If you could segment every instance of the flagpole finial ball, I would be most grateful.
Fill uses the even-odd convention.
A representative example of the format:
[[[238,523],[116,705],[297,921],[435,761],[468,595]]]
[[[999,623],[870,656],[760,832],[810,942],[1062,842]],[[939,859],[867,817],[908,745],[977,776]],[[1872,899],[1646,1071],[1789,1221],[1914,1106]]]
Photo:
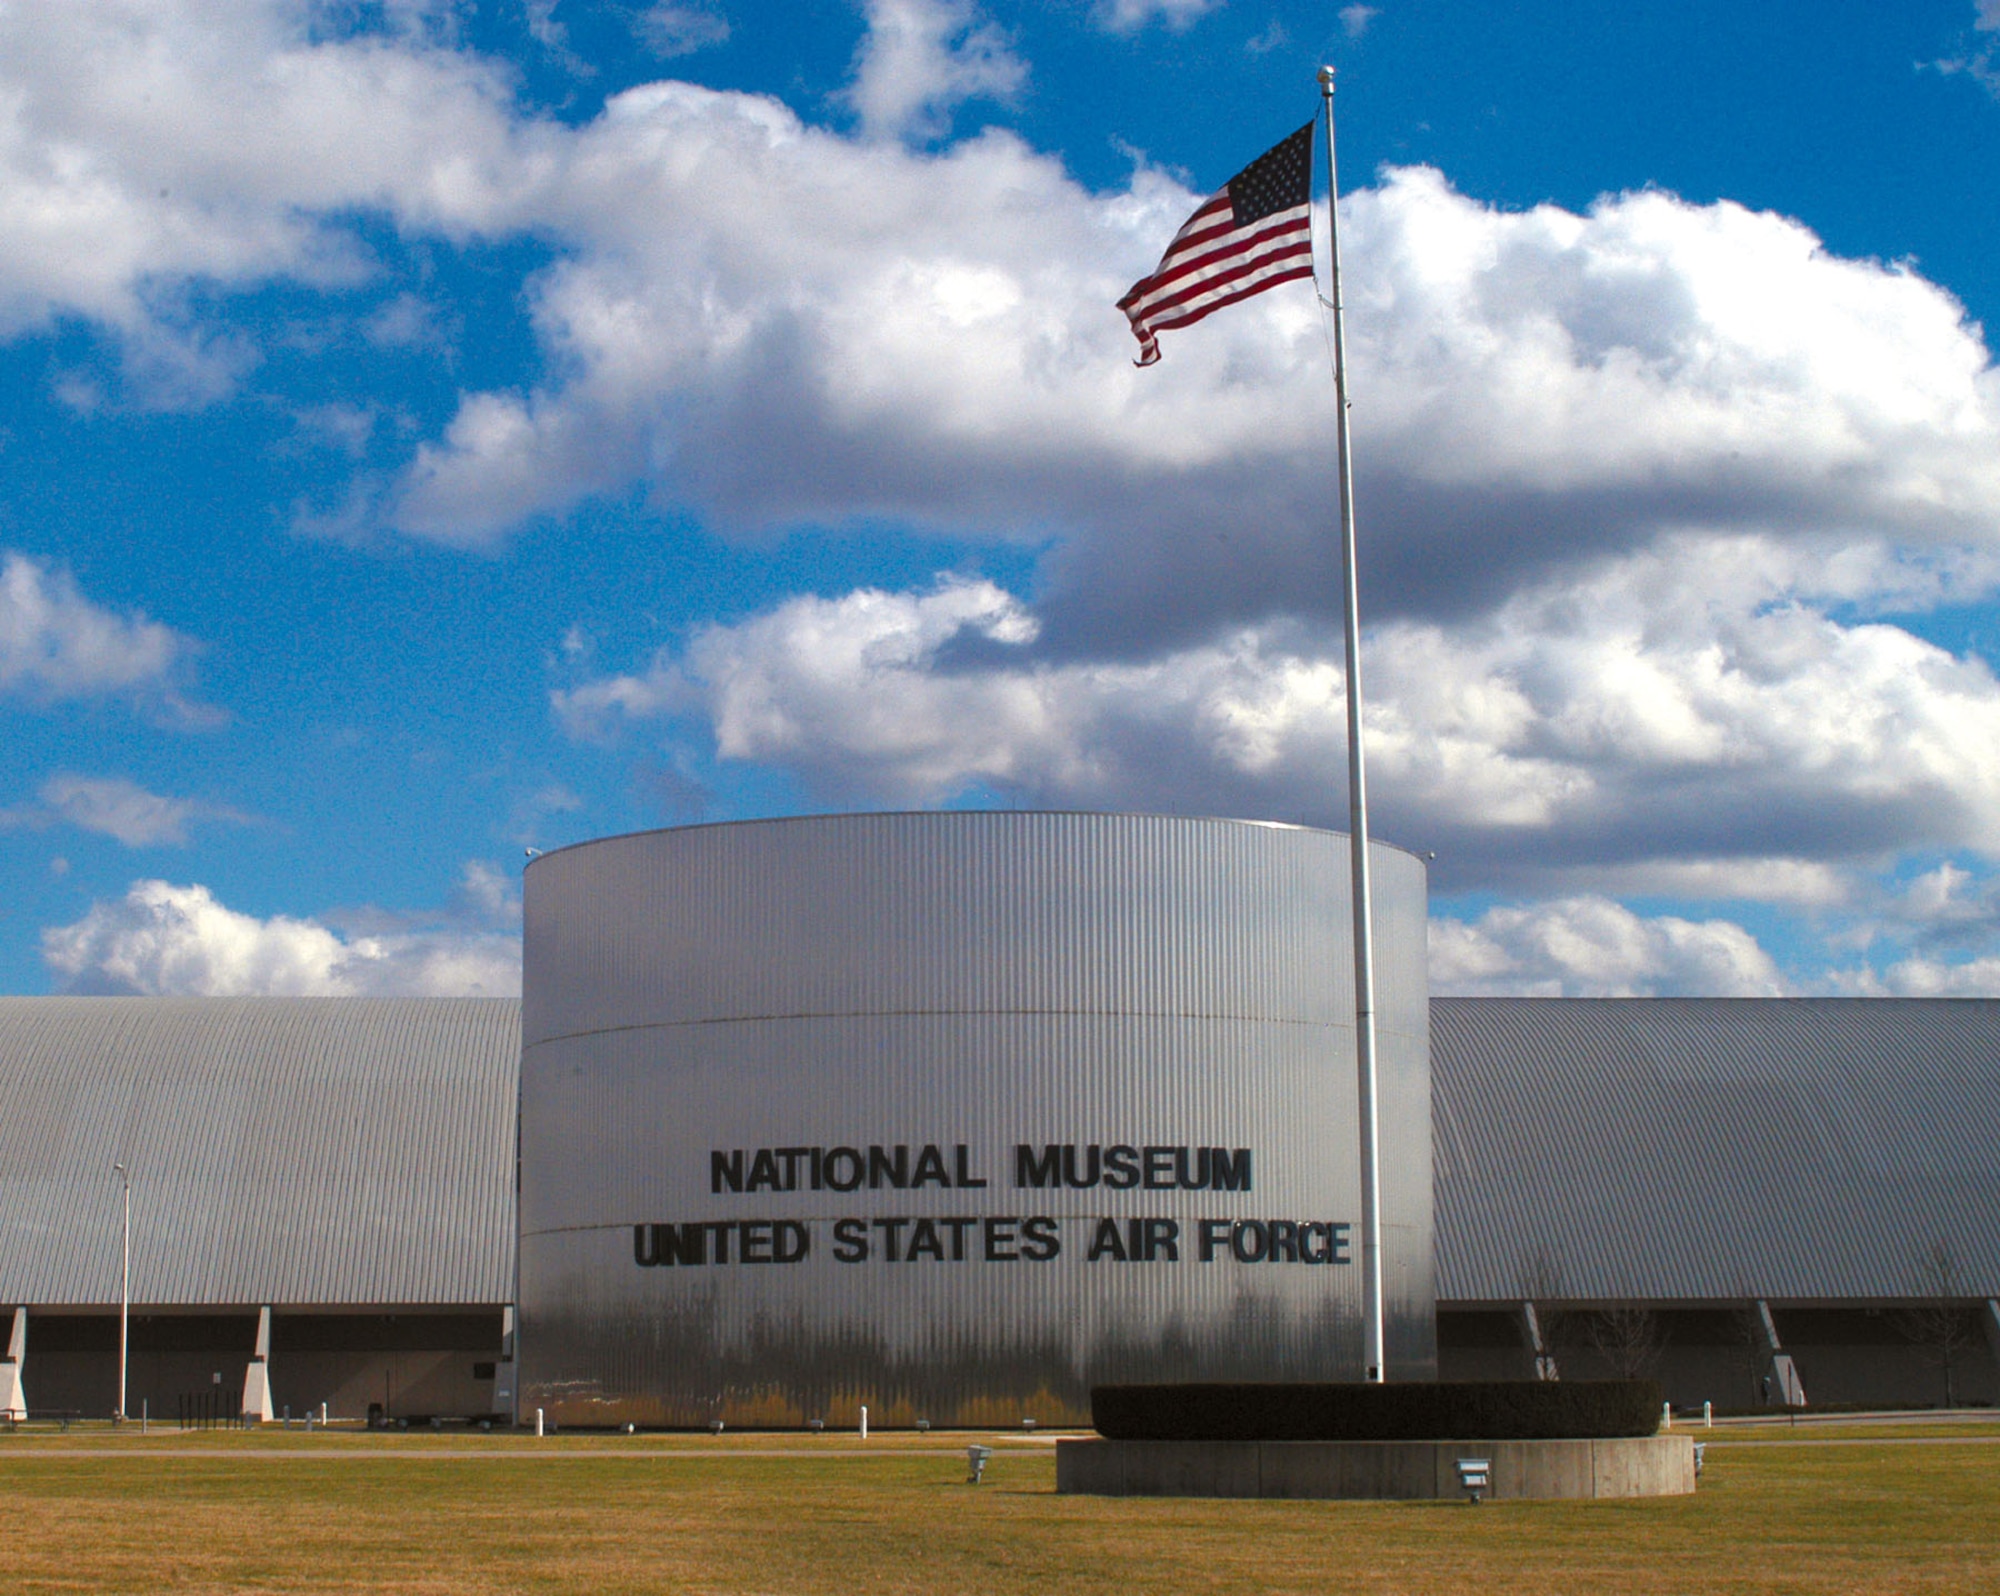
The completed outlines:
[[[1318,80],[1325,92],[1330,93],[1334,90],[1336,71],[1331,64],[1321,66],[1318,70]]]

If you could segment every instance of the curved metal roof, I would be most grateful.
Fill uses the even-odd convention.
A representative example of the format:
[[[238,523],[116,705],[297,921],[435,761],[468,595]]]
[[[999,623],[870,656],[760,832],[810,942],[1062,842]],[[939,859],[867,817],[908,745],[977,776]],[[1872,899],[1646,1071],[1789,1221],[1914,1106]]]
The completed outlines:
[[[0,998],[0,1304],[114,1304],[119,1300],[120,1184],[112,1165],[126,1163],[132,1180],[132,1301],[142,1304],[467,1304],[511,1301],[515,1220],[513,1181],[520,1008],[512,999]]]
[[[1439,998],[1432,1001],[1433,1106],[1439,1299],[1519,1300],[1537,1274],[1556,1277],[1534,1293],[1579,1299],[1882,1298],[1922,1295],[1920,1255],[1942,1241],[1960,1267],[1959,1296],[2000,1293],[2000,1000]]]
[[[1963,1295],[2000,1295],[2000,1000],[1438,998],[1431,1002],[1438,1297],[1445,1302],[1518,1300],[1540,1272],[1572,1299],[1887,1298],[1916,1294],[1919,1253],[1943,1240],[1960,1262]],[[111,1305],[118,1298],[118,1186],[113,1163],[133,1168],[133,1300],[144,1305],[504,1303],[513,1296],[515,1122],[521,1009],[513,1000],[0,998],[0,1303]]]

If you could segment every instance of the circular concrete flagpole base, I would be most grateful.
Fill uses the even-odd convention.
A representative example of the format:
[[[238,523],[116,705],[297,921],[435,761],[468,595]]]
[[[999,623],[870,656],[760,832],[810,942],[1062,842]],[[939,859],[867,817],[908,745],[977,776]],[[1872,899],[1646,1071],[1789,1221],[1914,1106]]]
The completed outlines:
[[[1486,1500],[1616,1499],[1693,1493],[1696,1485],[1694,1441],[1687,1435],[1665,1434],[1648,1437],[1552,1440],[1332,1441],[1152,1441],[1065,1439],[1057,1444],[1057,1492],[1114,1496],[1471,1501],[1473,1493],[1460,1464],[1488,1464],[1480,1495]]]

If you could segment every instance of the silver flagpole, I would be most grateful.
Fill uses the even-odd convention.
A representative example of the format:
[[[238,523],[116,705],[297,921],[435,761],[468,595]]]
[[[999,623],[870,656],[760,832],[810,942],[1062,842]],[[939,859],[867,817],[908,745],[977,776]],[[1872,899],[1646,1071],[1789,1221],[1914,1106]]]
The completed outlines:
[[[1351,449],[1339,255],[1333,105],[1335,70],[1328,64],[1318,70],[1325,111],[1328,150],[1330,288],[1337,415],[1340,529],[1343,579],[1356,1038],[1359,1118],[1363,1287],[1363,1359],[1368,1383],[1385,1379],[1381,1240],[1378,1107],[1372,925],[1365,768],[1362,733],[1362,693],[1356,545],[1351,466]]]

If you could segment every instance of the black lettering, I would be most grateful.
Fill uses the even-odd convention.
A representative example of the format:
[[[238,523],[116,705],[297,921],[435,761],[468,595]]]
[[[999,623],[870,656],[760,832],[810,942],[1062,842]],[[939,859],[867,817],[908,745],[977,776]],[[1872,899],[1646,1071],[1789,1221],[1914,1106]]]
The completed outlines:
[[[850,1147],[836,1147],[825,1154],[823,1170],[826,1184],[835,1191],[847,1192],[857,1189],[864,1179],[865,1165],[862,1156],[857,1149]]]
[[[798,1221],[778,1221],[775,1228],[774,1261],[781,1264],[797,1263],[804,1259],[810,1251],[811,1234],[806,1225]]]
[[[894,1146],[892,1159],[889,1151],[880,1146],[870,1146],[869,1151],[869,1164],[868,1183],[871,1189],[878,1189],[886,1183],[896,1189],[905,1189],[909,1182],[907,1145]]]
[[[1307,1222],[1299,1225],[1298,1240],[1298,1254],[1301,1262],[1308,1265],[1326,1264],[1329,1254],[1327,1250],[1314,1251],[1312,1245],[1315,1240],[1323,1238],[1330,1228],[1319,1222]]]
[[[1203,1219],[1198,1222],[1198,1257],[1200,1262],[1207,1263],[1213,1261],[1216,1249],[1227,1242],[1231,1226],[1229,1220]]]
[[[1331,1264],[1342,1265],[1352,1262],[1348,1252],[1350,1227],[1347,1223],[1333,1223],[1328,1226],[1330,1237]]]
[[[1179,1223],[1171,1218],[1149,1218],[1144,1221],[1144,1258],[1148,1261],[1164,1260],[1170,1262],[1179,1262],[1178,1247]]]
[[[798,1166],[801,1161],[810,1160],[814,1150],[807,1147],[791,1147],[778,1149],[778,1155],[785,1163],[784,1190],[793,1191],[799,1189]]]
[[[1269,1235],[1264,1225],[1259,1221],[1245,1220],[1232,1225],[1230,1240],[1232,1255],[1240,1263],[1255,1263],[1265,1260],[1269,1247]]]
[[[983,1255],[986,1262],[1018,1261],[1019,1256],[1013,1249],[1016,1242],[1017,1217],[987,1217],[983,1223]]]
[[[967,1217],[949,1217],[941,1219],[939,1223],[950,1228],[952,1239],[951,1257],[954,1262],[965,1261],[965,1231],[979,1222],[976,1217]]]
[[[654,1255],[660,1266],[702,1266],[705,1260],[708,1225],[700,1223],[679,1224],[657,1224],[652,1227]]]
[[[811,1149],[811,1164],[810,1175],[811,1189],[816,1192],[823,1189],[823,1149],[817,1146]]]
[[[1268,1262],[1299,1262],[1298,1227],[1297,1222],[1276,1220],[1269,1223],[1269,1243]]]
[[[1104,1154],[1104,1184],[1113,1189],[1132,1189],[1139,1182],[1139,1153],[1137,1148],[1121,1144],[1110,1147]]]
[[[1112,1218],[1100,1219],[1085,1261],[1095,1263],[1102,1257],[1108,1256],[1119,1262],[1129,1261],[1129,1254],[1120,1233],[1119,1221]]]
[[[908,1218],[900,1217],[877,1218],[873,1222],[874,1228],[883,1232],[885,1261],[895,1263],[902,1261],[899,1252],[899,1241],[901,1230],[911,1222]]]
[[[750,1192],[782,1189],[776,1160],[771,1150],[759,1148],[752,1160],[746,1188]]]
[[[920,1254],[942,1262],[944,1254],[934,1221],[929,1218],[917,1218],[914,1223],[906,1256],[909,1261],[915,1261]]]
[[[867,1260],[869,1253],[869,1246],[866,1221],[858,1218],[842,1218],[835,1222],[833,1228],[835,1259],[844,1263],[857,1263]]]
[[[717,1264],[725,1264],[729,1262],[729,1239],[733,1226],[727,1222],[712,1222],[699,1227],[688,1226],[683,1229],[704,1229],[709,1232],[713,1241],[712,1261]]]
[[[1149,1190],[1171,1189],[1174,1184],[1174,1155],[1177,1149],[1167,1146],[1147,1146],[1143,1150],[1144,1187]]]
[[[1039,1160],[1032,1145],[1017,1144],[1015,1151],[1015,1184],[1017,1188],[1042,1188],[1059,1184],[1059,1162],[1063,1150],[1059,1145],[1046,1145]]]
[[[744,1265],[772,1263],[773,1225],[767,1221],[744,1221],[739,1224],[739,1261]]]
[[[951,1184],[940,1149],[935,1144],[926,1144],[920,1152],[916,1168],[910,1182],[912,1189],[919,1189],[930,1183],[947,1188]]]
[[[1092,1189],[1099,1183],[1101,1171],[1101,1147],[1097,1144],[1092,1144],[1087,1147],[1088,1160],[1084,1169],[1079,1171],[1077,1160],[1077,1149],[1072,1145],[1065,1145],[1062,1150],[1064,1184],[1075,1189]]]
[[[657,1248],[652,1239],[652,1228],[641,1223],[633,1226],[634,1238],[634,1262],[640,1268],[652,1268],[658,1265]]]
[[[1052,1260],[1060,1255],[1061,1241],[1058,1220],[1049,1216],[1032,1216],[1022,1222],[1022,1256],[1029,1261],[1043,1262]]]
[[[1252,1190],[1251,1149],[1241,1148],[1232,1151],[1221,1148],[1210,1149],[1213,1168],[1212,1189],[1228,1191],[1248,1191]]]
[[[983,1178],[974,1178],[969,1171],[968,1148],[965,1144],[955,1144],[955,1185],[960,1188],[984,1188],[989,1183]]]
[[[744,1154],[742,1148],[726,1152],[711,1150],[711,1194],[720,1194],[726,1184],[731,1191],[741,1193],[743,1189]]]
[[[1211,1163],[1209,1149],[1178,1147],[1175,1151],[1175,1182],[1183,1190],[1196,1190],[1205,1189],[1209,1183]],[[1189,1161],[1191,1153],[1193,1157],[1192,1170]]]

